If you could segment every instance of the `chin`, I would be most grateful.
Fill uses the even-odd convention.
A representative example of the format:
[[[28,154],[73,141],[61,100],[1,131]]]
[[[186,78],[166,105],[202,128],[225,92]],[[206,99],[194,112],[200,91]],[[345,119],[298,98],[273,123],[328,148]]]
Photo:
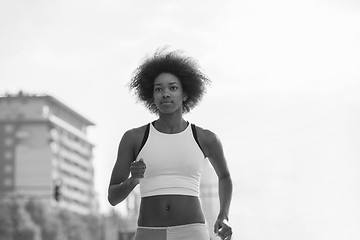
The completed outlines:
[[[166,114],[172,114],[177,112],[179,110],[177,109],[159,109],[159,113]]]
[[[176,112],[174,111],[163,111],[159,110],[159,113],[162,114],[172,114]]]

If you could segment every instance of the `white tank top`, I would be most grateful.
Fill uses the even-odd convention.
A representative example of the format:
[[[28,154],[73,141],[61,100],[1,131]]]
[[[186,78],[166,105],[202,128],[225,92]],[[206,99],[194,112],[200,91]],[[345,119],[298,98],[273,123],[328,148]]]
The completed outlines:
[[[148,138],[137,156],[136,160],[143,158],[146,168],[144,176],[140,183],[140,191],[141,197],[160,195],[182,195],[199,196],[199,191],[201,174],[205,159],[204,155],[197,142],[194,137],[197,137],[193,133],[192,126],[190,123],[185,130],[179,133],[171,134],[162,133],[155,129],[154,124],[150,124]]]

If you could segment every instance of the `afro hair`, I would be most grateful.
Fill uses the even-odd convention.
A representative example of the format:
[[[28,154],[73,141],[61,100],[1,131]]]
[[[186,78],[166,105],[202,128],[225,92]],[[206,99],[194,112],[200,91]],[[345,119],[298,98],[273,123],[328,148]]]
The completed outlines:
[[[146,57],[136,70],[134,72],[129,84],[129,88],[134,91],[138,99],[145,104],[146,108],[157,115],[158,111],[153,99],[153,91],[155,78],[162,73],[169,73],[175,75],[180,80],[183,90],[188,96],[187,100],[183,102],[183,113],[188,113],[200,102],[205,92],[207,84],[211,84],[208,78],[200,69],[199,65],[193,58],[182,55],[182,52],[178,51],[167,51],[163,48],[158,50],[151,56]]]

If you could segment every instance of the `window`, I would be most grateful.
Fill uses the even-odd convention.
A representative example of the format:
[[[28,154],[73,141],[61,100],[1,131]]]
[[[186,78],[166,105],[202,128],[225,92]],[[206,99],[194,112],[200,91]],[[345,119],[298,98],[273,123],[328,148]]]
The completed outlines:
[[[53,139],[58,139],[59,138],[59,134],[57,130],[54,128],[53,127],[50,131],[50,134]]]
[[[59,151],[59,145],[55,142],[51,142],[50,145],[50,147],[53,152],[54,153],[58,153]]]
[[[12,179],[10,178],[5,178],[4,181],[4,186],[11,186],[13,183]]]
[[[10,124],[6,124],[4,127],[5,134],[6,133],[12,133],[14,130],[14,125]]]
[[[13,153],[10,151],[5,151],[4,156],[5,160],[11,160],[13,157]]]
[[[6,164],[4,167],[4,173],[9,174],[7,173],[12,173],[13,171],[13,166],[10,164]]]
[[[49,116],[50,111],[49,106],[45,105],[44,105],[42,109],[42,115],[45,119],[46,118]]]
[[[23,131],[19,131],[16,133],[16,137],[20,139],[25,139],[29,137],[30,133],[27,131],[21,130]]]
[[[4,141],[5,145],[5,146],[9,147],[12,146],[14,141],[13,138],[9,137],[6,137]]]

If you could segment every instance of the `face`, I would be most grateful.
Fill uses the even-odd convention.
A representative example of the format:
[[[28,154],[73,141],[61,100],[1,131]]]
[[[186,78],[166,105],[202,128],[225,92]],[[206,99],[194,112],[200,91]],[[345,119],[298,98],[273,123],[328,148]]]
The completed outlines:
[[[160,113],[164,113],[166,114],[173,113],[177,111],[182,111],[183,101],[186,101],[187,97],[183,91],[181,83],[179,79],[175,75],[168,73],[162,73],[156,77],[154,83],[154,88],[153,95],[155,104],[159,110]]]

